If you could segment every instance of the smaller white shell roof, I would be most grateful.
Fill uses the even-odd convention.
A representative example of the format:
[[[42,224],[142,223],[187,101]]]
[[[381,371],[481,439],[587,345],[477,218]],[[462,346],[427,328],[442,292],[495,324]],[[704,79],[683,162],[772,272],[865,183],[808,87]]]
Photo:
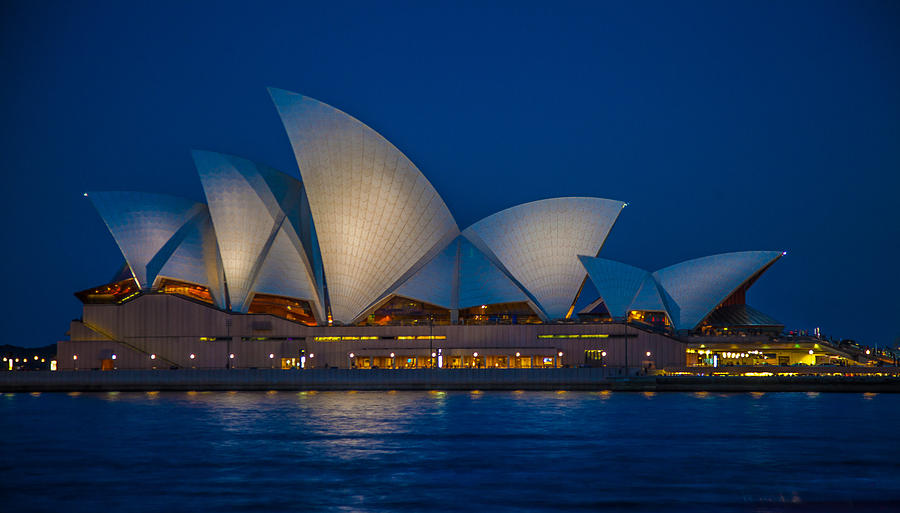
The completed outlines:
[[[156,276],[178,247],[181,241],[172,239],[178,235],[182,238],[188,235],[189,223],[201,223],[208,215],[205,205],[190,200],[169,195],[137,192],[89,192],[88,196],[111,232],[141,288],[148,288],[152,286]]]
[[[653,276],[664,290],[666,309],[676,329],[694,329],[723,301],[744,284],[754,278],[784,254],[780,251],[747,251],[714,255],[687,261],[656,271]]]
[[[463,235],[526,289],[549,319],[565,318],[587,274],[578,259],[578,255],[597,255],[625,202],[589,197],[564,197],[536,201],[515,206],[482,219],[463,231]]]

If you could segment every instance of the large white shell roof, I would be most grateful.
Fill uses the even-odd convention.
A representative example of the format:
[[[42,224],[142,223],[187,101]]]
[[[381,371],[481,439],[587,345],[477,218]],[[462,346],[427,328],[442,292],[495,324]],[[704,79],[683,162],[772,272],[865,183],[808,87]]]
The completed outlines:
[[[332,315],[335,321],[349,323],[364,313],[367,307],[397,284],[407,272],[458,234],[458,228],[450,212],[432,185],[405,155],[375,131],[346,113],[311,98],[279,89],[269,89],[293,148],[307,193],[322,256]]]
[[[585,270],[578,259],[578,255],[597,255],[625,203],[613,200],[587,197],[565,197],[541,200],[515,206],[487,217],[464,230],[463,235],[499,265],[526,290],[531,294],[547,319],[560,319],[567,315],[586,276]]]

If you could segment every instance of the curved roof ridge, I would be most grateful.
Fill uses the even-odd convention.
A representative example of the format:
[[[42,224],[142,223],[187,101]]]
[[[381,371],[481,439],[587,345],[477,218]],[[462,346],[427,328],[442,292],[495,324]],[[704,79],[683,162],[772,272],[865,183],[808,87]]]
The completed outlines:
[[[768,253],[774,254],[779,253],[782,257],[788,253],[782,250],[744,250],[742,251],[735,251],[711,254],[684,260],[659,269],[653,273],[688,263],[718,257],[723,257],[732,255]]]
[[[621,204],[623,208],[629,203],[608,198],[603,198],[591,196],[560,196],[558,197],[544,198],[516,204],[493,213],[486,216],[471,224],[462,232],[467,230],[476,224],[492,216],[504,213],[505,212],[522,207],[526,207],[545,202],[561,200],[600,200],[616,202]]]

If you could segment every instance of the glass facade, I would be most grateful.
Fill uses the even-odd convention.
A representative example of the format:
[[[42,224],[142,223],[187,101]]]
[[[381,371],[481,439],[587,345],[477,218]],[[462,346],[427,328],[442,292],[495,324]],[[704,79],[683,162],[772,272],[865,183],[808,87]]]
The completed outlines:
[[[400,350],[393,357],[381,355],[354,354],[349,360],[350,368],[361,369],[424,369],[429,368],[460,369],[464,368],[475,369],[516,369],[539,368],[555,368],[561,366],[561,359],[555,356],[541,355],[524,355],[520,353],[516,355],[498,354],[481,354],[476,352],[462,355],[458,354],[444,355],[440,357],[430,358],[426,355],[417,355],[407,354]]]
[[[255,294],[249,307],[248,313],[253,314],[268,314],[288,320],[301,323],[310,326],[316,326],[316,320],[312,312],[310,305],[307,301],[281,296],[265,294]]]
[[[475,306],[459,310],[459,323],[472,325],[489,324],[537,324],[542,323],[540,319],[527,303],[523,302],[517,302],[513,303],[501,303]]]
[[[134,278],[128,278],[123,280],[103,285],[75,293],[75,296],[85,304],[117,304],[136,296],[140,293],[140,289],[137,284]]]
[[[667,330],[671,329],[671,324],[668,317],[665,312],[657,311],[645,311],[633,310],[629,312],[628,322],[634,324],[638,324],[659,330]]]
[[[375,325],[382,326],[405,325],[449,325],[451,320],[450,310],[417,300],[399,296],[395,296],[370,314],[357,325]]]
[[[215,304],[208,288],[203,286],[182,281],[166,278],[160,280],[157,291],[161,293],[181,295],[193,299],[205,302],[211,304]]]

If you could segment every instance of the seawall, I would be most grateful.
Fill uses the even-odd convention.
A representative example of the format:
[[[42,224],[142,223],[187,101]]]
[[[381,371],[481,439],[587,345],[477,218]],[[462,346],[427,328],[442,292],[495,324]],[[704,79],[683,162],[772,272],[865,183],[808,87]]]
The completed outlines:
[[[565,368],[561,369],[501,369],[371,370],[319,369],[296,371],[270,370],[161,370],[0,372],[0,392],[202,391],[335,390],[515,390],[653,391],[766,392],[790,391],[839,392],[900,392],[900,376],[776,376],[754,377],[732,376],[611,376],[606,368]]]

